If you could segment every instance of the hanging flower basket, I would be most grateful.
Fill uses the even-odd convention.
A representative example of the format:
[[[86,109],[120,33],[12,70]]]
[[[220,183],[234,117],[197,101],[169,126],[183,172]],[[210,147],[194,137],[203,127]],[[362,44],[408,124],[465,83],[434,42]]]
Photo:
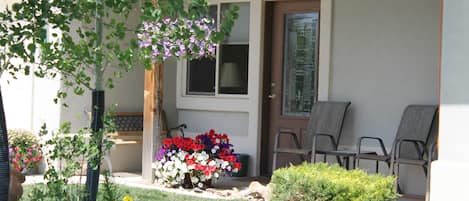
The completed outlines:
[[[144,22],[139,34],[137,35],[139,42],[139,46],[145,53],[146,59],[150,59],[153,63],[158,62],[162,62],[171,57],[184,57],[196,58],[214,56],[217,44],[212,35],[214,32],[214,19],[204,18],[199,20],[179,19],[174,20],[167,18],[162,21],[148,22]]]
[[[164,145],[158,152],[153,167],[155,171],[156,181],[161,184],[172,186],[182,186],[186,188],[198,187],[199,188],[206,188],[211,186],[212,180],[217,180],[220,176],[237,172],[241,167],[237,157],[233,152],[233,145],[229,143],[229,139],[227,134],[221,134],[217,133],[213,130],[196,136],[196,138],[178,137],[164,140]]]

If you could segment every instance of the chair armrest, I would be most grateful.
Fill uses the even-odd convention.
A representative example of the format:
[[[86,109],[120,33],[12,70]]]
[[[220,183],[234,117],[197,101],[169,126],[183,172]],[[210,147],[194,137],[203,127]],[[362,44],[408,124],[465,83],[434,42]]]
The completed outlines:
[[[380,146],[381,150],[383,153],[383,155],[388,156],[388,153],[384,145],[384,143],[382,139],[378,137],[371,137],[363,136],[365,137],[360,137],[357,146],[358,150],[358,154],[362,153],[361,150],[363,142],[363,141],[368,140],[373,140],[378,142]]]
[[[186,129],[187,127],[187,125],[185,124],[181,124],[175,127],[169,129],[171,130]]]
[[[184,123],[182,124],[181,124],[175,127],[169,129],[169,133],[168,131],[167,136],[169,138],[173,137],[171,135],[171,131],[177,130],[181,132],[182,136],[185,137],[184,129],[188,128],[186,127],[188,126]]]
[[[279,142],[281,134],[282,135],[287,135],[292,137],[297,148],[300,149],[301,147],[301,143],[300,145],[299,140],[297,134],[290,129],[279,129],[278,133],[276,134],[274,147],[277,148],[279,147]]]
[[[412,143],[416,149],[418,153],[418,155],[422,158],[423,156],[427,151],[425,147],[425,143],[424,141],[411,139],[402,138],[397,140],[394,146],[395,150],[394,156],[399,157],[402,143],[407,142]]]
[[[436,156],[438,157],[438,153],[436,151],[437,145],[436,141],[435,143],[431,143],[433,144],[429,147],[428,151],[427,155],[428,153],[428,155],[427,159],[429,164],[433,161],[433,153],[436,152]]]
[[[329,138],[336,150],[338,147],[338,145],[334,138],[334,136],[330,134],[322,133],[316,133],[316,135],[312,138],[318,137],[316,136],[321,136]],[[316,142],[315,140],[314,142]]]

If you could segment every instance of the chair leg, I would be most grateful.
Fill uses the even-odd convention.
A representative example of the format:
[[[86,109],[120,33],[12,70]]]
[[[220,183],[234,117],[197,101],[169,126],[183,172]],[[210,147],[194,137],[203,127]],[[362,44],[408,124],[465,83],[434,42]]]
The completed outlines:
[[[339,165],[339,166],[343,166],[342,160],[341,160],[340,156],[336,156],[336,159]],[[348,167],[347,166],[347,168],[348,168]]]
[[[430,201],[430,174],[428,174],[427,177],[426,184],[426,188],[425,201]],[[430,172],[431,169],[430,164],[427,164],[428,173],[429,172]]]
[[[355,157],[354,162],[354,169],[357,168],[359,169],[360,165],[359,167],[360,162],[360,158],[359,157]]]
[[[396,164],[391,164],[391,168],[393,169],[395,168],[394,174],[396,179],[395,183],[397,191],[398,191],[398,193],[402,194],[403,192],[401,188],[400,187],[399,179],[400,171],[400,167],[399,163],[394,163]]]
[[[275,152],[273,154],[273,158],[272,171],[272,175],[273,173],[276,169],[277,158],[277,154],[279,153]]]
[[[375,172],[378,173],[379,173],[379,161],[376,161],[375,167],[376,165],[375,169]]]

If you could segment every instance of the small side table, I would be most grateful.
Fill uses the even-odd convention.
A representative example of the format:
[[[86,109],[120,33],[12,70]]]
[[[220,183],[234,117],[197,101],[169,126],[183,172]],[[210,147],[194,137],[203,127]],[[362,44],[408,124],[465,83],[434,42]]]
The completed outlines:
[[[350,170],[350,159],[352,160],[352,167],[351,169],[355,169],[356,167],[355,156],[356,158],[357,153],[356,151],[350,150],[338,150],[336,151],[329,151],[325,152],[327,156],[328,155],[332,155],[340,157],[343,159],[344,163],[344,164],[341,165],[348,170]],[[376,152],[363,152],[361,153],[372,154],[376,154]]]

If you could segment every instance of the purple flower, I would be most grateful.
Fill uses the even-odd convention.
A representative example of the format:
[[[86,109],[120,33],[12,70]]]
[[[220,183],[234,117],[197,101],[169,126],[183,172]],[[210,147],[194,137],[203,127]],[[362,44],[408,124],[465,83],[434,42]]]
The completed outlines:
[[[158,49],[157,45],[153,45],[152,47],[153,53],[153,55],[158,56],[160,53]]]
[[[205,56],[205,52],[204,49],[200,49],[199,52],[199,56],[201,57]]]
[[[170,18],[166,18],[165,20],[164,18],[164,23],[168,24],[172,21],[171,20]]]
[[[210,54],[214,54],[215,52],[215,48],[211,45],[213,44],[209,44],[207,49]]]
[[[164,157],[165,153],[165,149],[161,148],[156,155],[155,158],[156,161],[159,161]]]
[[[190,38],[190,42],[193,43],[197,40],[196,39],[195,35],[192,35]]]
[[[139,47],[141,48],[145,48],[151,45],[151,42],[147,41],[139,41]]]

